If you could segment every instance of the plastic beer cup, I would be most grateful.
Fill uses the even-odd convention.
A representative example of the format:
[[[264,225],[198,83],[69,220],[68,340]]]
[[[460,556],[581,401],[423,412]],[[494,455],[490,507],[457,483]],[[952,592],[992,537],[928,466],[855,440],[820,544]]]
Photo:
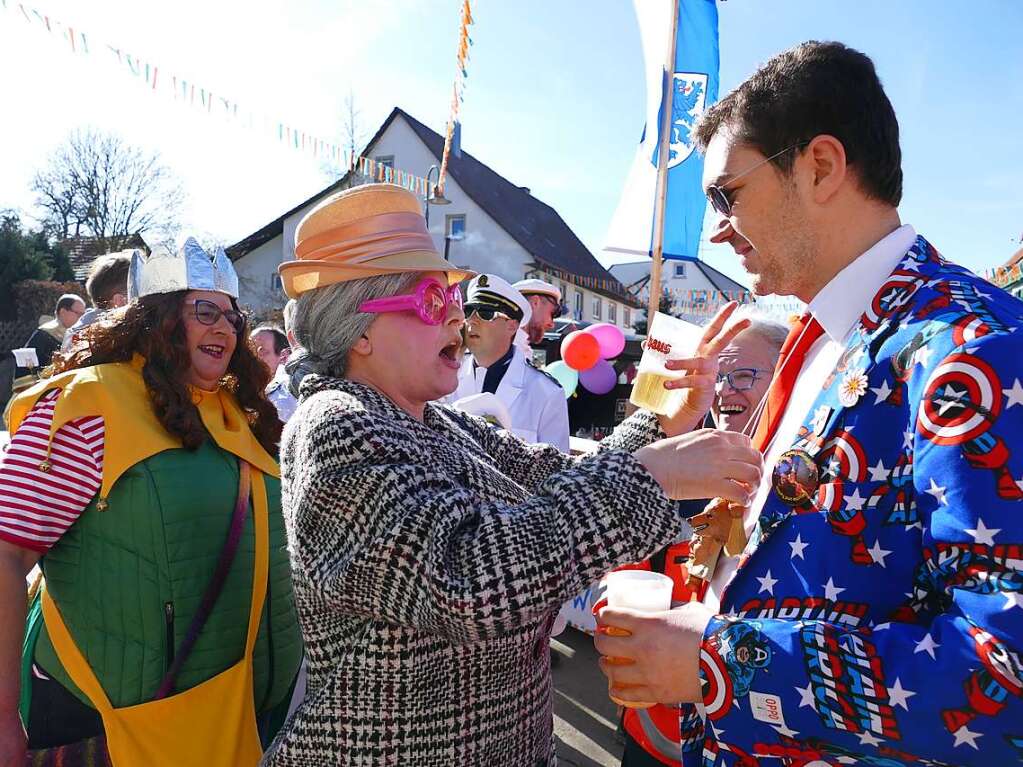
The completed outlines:
[[[679,359],[692,356],[698,345],[704,329],[693,324],[662,313],[656,312],[650,324],[644,350],[639,364],[630,399],[635,406],[663,415],[672,415],[681,404],[683,391],[664,389],[665,381],[683,377],[684,371],[670,371],[665,368],[665,362],[670,359]]]
[[[607,607],[626,608],[646,612],[662,612],[671,609],[673,582],[667,575],[643,570],[623,570],[609,573],[605,579]],[[620,705],[632,708],[647,708],[656,704],[648,703],[622,701],[609,694],[612,701]]]

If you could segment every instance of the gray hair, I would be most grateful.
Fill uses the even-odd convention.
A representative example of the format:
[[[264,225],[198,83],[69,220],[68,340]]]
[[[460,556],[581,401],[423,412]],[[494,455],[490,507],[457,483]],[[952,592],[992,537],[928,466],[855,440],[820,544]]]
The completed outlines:
[[[289,299],[282,311],[284,330],[286,334],[292,330],[294,322],[295,311],[297,307],[297,299]]]
[[[750,320],[751,324],[741,335],[749,333],[755,333],[779,352],[789,332],[789,327],[751,305],[743,305],[733,315],[731,319],[732,322],[744,319]]]
[[[292,329],[301,348],[285,365],[290,378],[289,388],[296,397],[301,379],[311,373],[342,378],[346,375],[349,352],[368,329],[377,315],[357,311],[363,301],[405,293],[423,277],[418,271],[369,277],[336,283],[304,292],[297,299]]]

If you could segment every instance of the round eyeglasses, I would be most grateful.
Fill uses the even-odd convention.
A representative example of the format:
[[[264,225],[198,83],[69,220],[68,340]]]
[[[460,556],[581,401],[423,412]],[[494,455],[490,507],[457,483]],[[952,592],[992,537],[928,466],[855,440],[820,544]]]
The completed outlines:
[[[717,375],[717,384],[720,385],[726,381],[731,388],[736,391],[747,391],[753,388],[754,384],[763,377],[763,374],[771,371],[757,368],[740,368],[724,373],[719,372]]]
[[[447,317],[449,306],[453,305],[461,309],[462,297],[457,283],[446,287],[433,278],[425,278],[417,284],[412,293],[369,300],[360,304],[359,311],[369,313],[381,313],[405,311],[415,311],[422,322],[431,325],[441,325]]]
[[[243,313],[235,309],[222,310],[215,302],[203,299],[197,299],[184,302],[192,306],[195,319],[203,325],[212,326],[216,324],[223,315],[236,334],[240,335],[244,332],[246,325],[246,318]]]

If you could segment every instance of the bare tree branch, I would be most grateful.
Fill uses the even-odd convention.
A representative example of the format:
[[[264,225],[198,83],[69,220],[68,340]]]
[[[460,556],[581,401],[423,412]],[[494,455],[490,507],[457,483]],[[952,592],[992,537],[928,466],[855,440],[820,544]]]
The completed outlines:
[[[343,177],[347,171],[349,162],[352,156],[357,156],[361,151],[370,134],[365,128],[361,117],[362,113],[357,107],[354,91],[350,89],[344,100],[340,121],[340,133],[344,155],[340,167],[325,161],[321,165],[321,171],[335,181]]]
[[[179,228],[178,220],[185,197],[181,184],[155,153],[149,153],[125,143],[117,136],[86,129],[73,132],[62,146],[51,155],[45,167],[34,175],[32,186],[46,231],[59,239],[81,234],[103,239],[109,247],[116,248],[129,236],[139,233],[159,242],[171,241]]]

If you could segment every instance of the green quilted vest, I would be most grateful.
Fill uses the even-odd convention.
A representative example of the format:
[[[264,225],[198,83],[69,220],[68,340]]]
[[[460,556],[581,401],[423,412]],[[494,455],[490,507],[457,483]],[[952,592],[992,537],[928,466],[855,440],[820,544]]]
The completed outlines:
[[[115,481],[102,512],[95,499],[41,561],[47,585],[73,637],[116,708],[151,701],[183,638],[211,577],[225,541],[237,493],[239,474],[237,459],[208,439],[198,450],[168,449],[136,464]],[[296,674],[303,650],[294,605],[280,502],[280,480],[264,475],[268,495],[270,544],[269,585],[254,656],[254,694],[257,713],[270,709],[284,698]],[[254,559],[254,531],[250,512],[235,559],[215,607],[177,679],[176,691],[193,687],[234,665],[243,654],[252,587]],[[43,625],[34,649],[34,662],[83,701],[89,703],[64,672]]]

